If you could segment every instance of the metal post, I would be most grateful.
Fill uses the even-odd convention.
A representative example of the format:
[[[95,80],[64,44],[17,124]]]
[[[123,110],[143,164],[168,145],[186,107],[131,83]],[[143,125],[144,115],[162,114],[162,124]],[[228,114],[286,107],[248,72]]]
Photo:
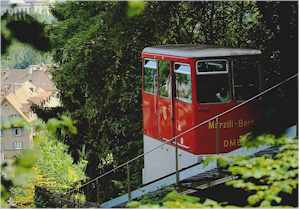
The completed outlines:
[[[217,116],[216,120],[216,124],[215,122],[216,128],[216,154],[219,154],[220,152],[220,147],[219,149],[220,145],[220,130],[219,123],[219,119]]]
[[[217,116],[216,121],[216,154],[219,155],[220,151],[220,128],[219,123],[219,119]],[[217,171],[220,172],[220,168],[217,160]]]
[[[75,197],[76,193],[77,187],[76,190],[71,193],[73,194],[71,194],[74,207],[75,209],[77,206],[77,202],[76,204],[77,200],[76,202],[76,195]]]
[[[78,195],[77,197],[78,193],[78,190],[77,192],[78,187],[74,192],[74,196],[73,194],[74,198],[74,204],[75,208],[78,208],[78,197],[77,199]]]
[[[72,192],[68,195],[70,196],[69,199],[71,202],[71,204],[74,204],[73,193]]]
[[[179,172],[179,167],[178,152],[178,143],[176,138],[175,141],[175,161],[176,167],[175,165],[176,169],[176,185],[178,186],[180,181]]]
[[[171,69],[171,105],[171,114],[170,112],[171,117],[172,133],[172,138],[175,136],[176,132],[176,127],[175,129],[176,124],[175,117],[175,105],[174,101],[176,97],[175,94],[177,92],[173,90],[176,90],[176,85],[174,72],[172,71],[172,67]],[[175,161],[176,179],[176,186],[179,186],[180,179],[179,174],[179,165],[178,148],[178,143],[176,137],[175,140]],[[173,143],[172,141],[171,143]],[[172,64],[173,66],[173,63]]]
[[[81,190],[79,187],[77,198],[78,203],[77,201],[78,204],[78,208],[82,207],[80,206],[81,202],[80,200],[81,194]]]
[[[130,170],[129,163],[126,164],[127,172],[127,183],[128,197],[128,201],[132,200],[131,199],[131,193],[130,178]]]
[[[99,183],[97,178],[96,183],[96,202],[99,203],[100,203],[100,199],[99,188]]]

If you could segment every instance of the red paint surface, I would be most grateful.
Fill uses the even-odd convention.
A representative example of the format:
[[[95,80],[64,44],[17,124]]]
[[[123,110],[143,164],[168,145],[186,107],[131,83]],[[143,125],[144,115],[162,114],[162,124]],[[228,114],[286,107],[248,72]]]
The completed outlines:
[[[143,103],[143,118],[144,134],[145,134],[161,141],[165,139],[170,139],[172,136],[174,127],[174,134],[177,135],[198,124],[239,104],[234,99],[230,102],[214,104],[201,104],[197,102],[195,60],[192,58],[184,58],[178,57],[157,55],[145,53],[141,56],[144,58],[150,58],[160,60],[166,60],[171,61],[171,71],[173,71],[173,62],[178,62],[190,64],[191,69],[192,87],[192,103],[187,103],[173,99],[174,122],[171,118],[172,112],[172,100],[142,91]],[[209,128],[209,122],[192,131],[183,135],[177,139],[180,148],[195,154],[211,154],[229,152],[240,147],[238,143],[240,135],[242,135],[250,131],[254,124],[255,120],[259,115],[256,102],[252,102],[239,108],[219,118],[219,122],[221,123],[219,131],[220,139],[218,144],[216,140],[216,128]]]

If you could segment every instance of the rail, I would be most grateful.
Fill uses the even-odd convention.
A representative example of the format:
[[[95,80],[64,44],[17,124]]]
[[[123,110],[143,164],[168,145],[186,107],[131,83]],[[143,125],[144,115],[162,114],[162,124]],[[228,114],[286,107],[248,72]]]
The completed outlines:
[[[165,141],[159,145],[144,153],[136,156],[128,161],[123,163],[108,171],[92,179],[77,187],[65,192],[64,195],[70,195],[73,193],[78,193],[83,192],[83,188],[91,184],[96,185],[97,191],[97,198],[99,195],[99,191],[98,187],[100,179],[126,166],[126,172],[128,199],[129,201],[131,198],[131,184],[130,164],[135,161],[153,152],[167,144],[171,143],[176,142],[175,148],[176,150],[176,154],[178,154],[177,139],[182,136],[188,133],[213,120],[215,120],[218,122],[219,118],[235,110],[244,105],[249,103],[284,84],[298,76],[298,72],[297,74],[293,75],[273,86],[248,99],[233,107],[202,122],[192,127],[173,137],[169,139],[164,139]],[[218,133],[219,126],[216,126],[216,142],[220,141]],[[176,167],[176,181],[178,185],[179,179],[179,174],[178,167]],[[176,166],[178,166],[178,159],[176,155]]]

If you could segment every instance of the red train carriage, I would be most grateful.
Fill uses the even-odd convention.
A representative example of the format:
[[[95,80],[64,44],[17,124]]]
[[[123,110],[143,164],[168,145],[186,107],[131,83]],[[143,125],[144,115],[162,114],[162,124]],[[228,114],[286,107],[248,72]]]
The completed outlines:
[[[259,60],[260,50],[250,49],[221,48],[197,45],[169,45],[144,48],[142,53],[143,65],[143,86],[142,90],[143,102],[144,150],[147,151],[160,143],[175,136],[200,123],[235,106],[258,93],[261,86],[260,81]],[[239,136],[249,131],[259,114],[255,104],[253,103],[241,107],[219,118],[219,142],[216,141],[216,122],[212,121],[189,132],[177,139],[179,147],[182,151],[182,167],[196,160],[199,155],[231,152],[239,147]],[[173,148],[168,145],[161,152],[145,157],[144,175],[149,178],[144,178],[144,183],[158,176],[149,174],[153,170],[162,170],[163,165],[173,161],[171,153]]]

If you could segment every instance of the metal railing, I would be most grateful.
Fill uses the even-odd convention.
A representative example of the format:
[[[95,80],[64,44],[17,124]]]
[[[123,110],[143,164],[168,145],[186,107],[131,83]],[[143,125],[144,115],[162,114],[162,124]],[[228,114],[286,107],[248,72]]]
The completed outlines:
[[[70,199],[76,199],[76,195],[80,194],[84,194],[88,197],[88,193],[94,195],[92,199],[94,202],[101,203],[114,198],[122,194],[128,193],[128,201],[132,199],[131,193],[134,187],[136,189],[145,185],[142,183],[140,183],[142,170],[142,164],[138,163],[135,165],[141,165],[141,168],[132,167],[133,162],[142,161],[145,156],[161,148],[165,145],[170,144],[175,144],[175,150],[176,160],[175,171],[172,172],[172,174],[176,173],[176,183],[179,184],[180,179],[179,175],[180,171],[178,154],[179,154],[178,150],[177,139],[190,132],[201,127],[214,120],[215,120],[215,137],[216,153],[218,154],[220,151],[220,125],[219,127],[220,118],[233,111],[245,105],[255,101],[264,95],[286,83],[295,78],[297,78],[298,74],[296,74],[279,83],[244,101],[237,105],[198,124],[192,127],[169,139],[164,139],[165,141],[148,151],[135,157],[128,161],[123,163],[112,169],[92,179],[81,185],[75,189],[72,189],[64,193],[64,195],[69,196]],[[118,185],[119,183],[119,187],[113,188],[112,185]],[[133,174],[133,169],[135,169],[137,173]],[[133,180],[134,177],[137,180]],[[108,175],[110,175],[108,180]],[[78,204],[80,207],[80,202]]]

